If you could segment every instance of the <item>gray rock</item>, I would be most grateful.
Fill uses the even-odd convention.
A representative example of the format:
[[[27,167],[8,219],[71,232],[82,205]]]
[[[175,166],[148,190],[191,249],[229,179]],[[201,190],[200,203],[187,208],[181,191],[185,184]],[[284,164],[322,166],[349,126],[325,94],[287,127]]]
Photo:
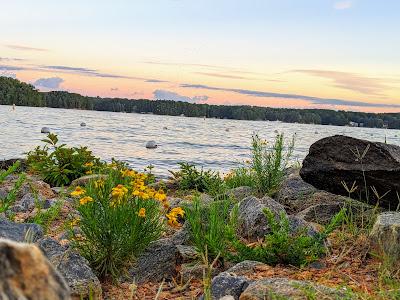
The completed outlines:
[[[230,197],[236,201],[237,202],[243,200],[243,199],[252,195],[252,188],[248,186],[242,186],[240,187],[234,188],[229,190],[226,192],[226,196]]]
[[[201,280],[203,279],[204,269],[205,271],[205,265],[201,264],[186,263],[181,265],[180,274],[181,278],[183,282],[187,282],[194,279]],[[215,267],[212,271],[212,277],[213,277],[219,274],[220,270],[216,268]]]
[[[318,190],[311,185],[305,182],[297,173],[293,173],[288,176],[283,182],[280,187],[277,193],[276,198],[278,202],[285,206],[286,209],[291,213],[295,213],[299,211],[299,208],[302,208],[304,203],[308,198],[310,196]]]
[[[246,198],[239,202],[238,210],[238,214],[239,224],[238,233],[241,237],[245,238],[254,239],[263,238],[270,230],[266,217],[263,211],[266,208],[270,209],[278,219],[281,213],[286,214],[284,207],[280,204],[275,201],[271,198],[267,196],[261,199],[251,196]]]
[[[81,127],[85,127],[86,125],[86,123],[85,122],[81,122],[80,125]]]
[[[41,132],[42,133],[49,134],[50,132],[50,128],[46,127],[42,127]]]
[[[8,239],[14,241],[19,242],[23,242],[27,239],[30,239],[34,241],[43,237],[43,230],[41,226],[36,224],[26,223],[16,223],[0,218],[0,238]]]
[[[203,193],[200,195],[200,199],[201,203],[207,205],[213,202],[214,200],[215,199],[211,196],[205,193]]]
[[[78,186],[82,186],[82,187],[86,185],[91,181],[98,180],[103,179],[101,180],[106,180],[108,176],[103,174],[93,174],[84,176],[81,177],[76,179],[71,182],[71,186],[75,187]]]
[[[250,284],[240,296],[240,300],[262,300],[285,299],[294,299],[303,300],[309,299],[308,297],[309,293],[313,291],[318,295],[318,299],[342,299],[344,295],[344,292],[331,288],[325,286],[304,281],[291,280],[287,278],[269,278],[258,280]]]
[[[235,274],[231,274],[227,272],[224,272],[213,278],[211,286],[212,299],[217,300],[225,296],[232,296],[236,300],[238,300],[243,291],[247,288],[250,282],[247,278],[240,276],[236,276]]]
[[[32,211],[35,207],[37,202],[38,204],[41,203],[44,204],[45,200],[41,195],[37,195],[37,196],[31,193],[26,193],[20,200],[16,201],[14,205],[11,209],[14,212],[28,212]]]
[[[148,281],[153,282],[159,282],[164,279],[169,279],[177,275],[176,268],[178,264],[180,264],[178,251],[175,242],[170,238],[163,238],[150,244],[143,254],[139,256],[135,264],[129,269],[129,275],[136,283],[140,284]]]
[[[188,222],[185,222],[183,226],[171,236],[170,235],[169,239],[174,245],[186,245],[190,240],[190,235],[189,226]]]
[[[101,284],[89,266],[88,261],[70,248],[60,244],[55,240],[49,237],[45,237],[37,242],[39,247],[52,264],[62,274],[71,290],[73,296],[80,298],[87,298],[89,295],[89,290],[90,288],[94,299],[101,296],[102,292]]]
[[[236,299],[232,296],[228,295],[226,296],[225,296],[219,299],[220,300],[234,300]]]
[[[394,260],[400,260],[400,212],[386,212],[379,215],[378,216],[376,221],[371,232],[370,237],[373,246],[377,249],[382,253],[388,256]]]
[[[245,260],[237,264],[230,268],[225,272],[233,274],[240,276],[243,276],[254,273],[258,266],[259,267],[266,266],[265,264],[260,262],[256,261]]]
[[[0,239],[0,299],[16,299],[47,300],[66,300],[70,299],[70,294],[69,289],[63,278],[53,267],[36,246],[28,244],[17,243],[6,240]]]
[[[158,147],[157,143],[155,141],[151,140],[152,141],[148,141],[145,146],[147,149],[154,149]]]
[[[183,263],[191,262],[195,260],[199,257],[198,253],[195,248],[196,247],[184,245],[178,245],[176,246],[177,248],[178,254],[180,258],[179,260]]]
[[[316,223],[325,225],[329,223],[334,216],[342,209],[343,205],[343,204],[337,202],[335,203],[322,203],[311,206],[302,211],[297,214],[298,217],[307,221],[314,222]]]
[[[303,219],[298,217],[298,216],[291,215],[287,218],[289,219],[289,224],[291,232],[294,233],[300,232],[304,230],[309,236],[316,236],[318,232],[317,232],[311,224]]]
[[[0,170],[6,170],[10,167],[12,166],[18,161],[20,162],[20,166],[18,170],[18,171],[22,171],[26,170],[27,166],[27,164],[26,159],[18,158],[14,159],[0,160]]]

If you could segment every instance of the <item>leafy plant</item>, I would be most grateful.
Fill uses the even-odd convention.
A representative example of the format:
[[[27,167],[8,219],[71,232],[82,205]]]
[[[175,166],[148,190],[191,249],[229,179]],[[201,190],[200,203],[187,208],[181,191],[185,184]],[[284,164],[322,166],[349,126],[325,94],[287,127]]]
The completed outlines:
[[[258,135],[252,135],[252,151],[251,168],[254,172],[255,186],[257,190],[261,194],[270,194],[274,192],[282,181],[287,167],[293,152],[294,146],[294,137],[291,141],[285,148],[284,135],[282,134],[278,134],[275,139],[275,141],[271,148],[267,147],[267,142],[260,139]]]
[[[106,277],[110,276],[115,279],[120,275],[126,265],[133,260],[153,241],[160,237],[163,227],[163,203],[166,207],[166,196],[163,191],[156,191],[146,185],[147,176],[128,169],[120,170],[116,165],[112,165],[107,169],[108,173],[106,179],[92,181],[84,188],[78,187],[70,194],[78,199],[77,208],[80,218],[73,222],[80,227],[80,233],[71,232],[73,236],[73,244],[90,263],[100,277]]]
[[[38,224],[42,226],[45,232],[47,232],[49,227],[54,220],[56,220],[59,215],[64,202],[63,200],[58,200],[57,202],[52,205],[52,206],[45,210],[41,209],[43,208],[43,204],[41,203],[37,203],[35,207],[39,209],[39,211],[33,218],[29,219],[29,222],[32,222]]]
[[[19,190],[25,181],[26,177],[26,175],[21,173],[11,189],[4,198],[0,198],[0,213],[5,212],[6,212],[9,208],[15,201]],[[20,167],[20,163],[21,162],[17,161],[5,171],[0,171],[0,184],[3,183],[6,178],[7,177],[12,174],[16,172],[16,170]]]
[[[344,216],[344,210],[340,211],[325,228],[324,231],[313,236],[308,235],[305,228],[299,230],[292,234],[288,217],[283,212],[277,220],[274,214],[269,209],[265,209],[264,213],[267,219],[271,232],[265,236],[263,241],[254,247],[250,247],[245,243],[232,236],[231,241],[236,253],[232,255],[232,259],[237,261],[250,260],[254,260],[266,263],[270,265],[283,264],[288,264],[298,266],[303,266],[319,258],[324,252],[324,247],[323,242],[326,238],[335,228],[341,224]]]
[[[191,205],[185,206],[185,218],[189,226],[191,240],[199,253],[203,256],[207,254],[212,259],[218,256],[222,259],[226,258],[228,254],[229,248],[228,242],[230,237],[235,230],[236,226],[236,208],[231,215],[230,211],[231,203],[229,200],[214,201],[208,205],[203,204],[197,196]]]
[[[169,171],[178,182],[180,190],[196,190],[200,192],[206,192],[212,195],[217,195],[222,193],[224,183],[220,176],[218,172],[216,172],[209,170],[204,171],[203,168],[199,169],[193,164],[185,163],[179,163],[180,169],[178,172]]]
[[[32,151],[28,152],[27,162],[31,170],[40,174],[46,182],[53,186],[57,186],[68,185],[75,179],[87,174],[91,174],[99,170],[103,165],[99,158],[95,157],[87,147],[68,147],[64,144],[58,145],[58,139],[57,135],[50,133],[47,138],[42,140],[45,144],[43,147],[38,146]]]
[[[244,186],[248,186],[254,188],[255,188],[254,171],[253,173],[252,169],[244,166],[235,169],[225,176],[224,180],[227,187],[232,188],[234,188]]]

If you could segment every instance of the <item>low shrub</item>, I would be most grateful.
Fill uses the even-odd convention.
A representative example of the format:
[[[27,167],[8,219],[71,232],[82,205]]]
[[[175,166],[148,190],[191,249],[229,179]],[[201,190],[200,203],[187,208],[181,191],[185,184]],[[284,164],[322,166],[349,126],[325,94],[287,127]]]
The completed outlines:
[[[242,166],[233,170],[225,178],[226,185],[230,188],[234,188],[240,186],[249,186],[253,188],[255,192],[261,195],[269,194],[270,195],[274,193],[281,183],[284,177],[286,168],[288,168],[294,147],[294,137],[289,143],[285,143],[284,134],[278,134],[274,142],[270,148],[265,140],[260,139],[258,135],[252,135],[251,152],[251,158],[247,166]]]
[[[156,191],[147,185],[147,175],[123,168],[123,164],[118,165],[114,163],[106,169],[107,177],[103,180],[93,180],[85,187],[78,187],[70,194],[77,198],[77,208],[80,218],[72,221],[80,227],[80,232],[71,231],[73,238],[73,244],[88,261],[100,277],[109,277],[116,278],[120,275],[126,265],[131,262],[153,241],[159,238],[162,232],[164,223],[163,216],[167,207],[166,195],[162,190]],[[177,214],[169,217],[177,217]]]
[[[37,173],[43,177],[43,180],[53,186],[61,186],[70,184],[73,180],[85,175],[94,173],[101,169],[104,165],[99,158],[95,157],[87,147],[68,147],[64,144],[58,145],[58,139],[57,135],[49,133],[47,138],[42,140],[45,144],[43,147],[37,146],[34,150],[27,153],[27,162],[30,170]]]
[[[178,182],[180,190],[195,190],[201,192],[205,192],[211,195],[218,195],[222,193],[224,185],[224,183],[218,172],[216,172],[209,170],[204,171],[203,168],[199,169],[195,165],[187,163],[179,163],[180,169],[178,172],[169,171]]]
[[[24,174],[20,174],[17,179],[12,188],[7,194],[4,198],[0,198],[0,213],[7,212],[9,208],[15,201],[19,190],[25,181],[26,177],[26,175]],[[8,176],[13,174],[17,171],[20,166],[20,162],[18,161],[17,161],[5,171],[0,170],[0,184],[2,184]]]
[[[185,218],[188,223],[191,240],[199,253],[203,256],[208,256],[210,260],[214,259],[218,256],[222,259],[228,255],[229,249],[229,240],[236,227],[236,213],[230,213],[230,209],[232,206],[231,202],[228,200],[215,201],[208,205],[203,204],[197,196],[191,204],[185,207]]]
[[[232,247],[235,252],[230,258],[235,261],[252,260],[263,262],[270,265],[284,264],[298,266],[303,266],[317,259],[324,253],[325,249],[323,242],[330,233],[338,226],[342,224],[344,217],[345,211],[343,210],[333,217],[331,221],[320,234],[318,233],[313,236],[308,235],[305,228],[301,229],[296,232],[291,231],[289,220],[286,214],[282,213],[277,219],[271,210],[265,208],[264,213],[267,219],[271,232],[265,236],[262,242],[255,246],[249,246],[232,235],[231,239]]]

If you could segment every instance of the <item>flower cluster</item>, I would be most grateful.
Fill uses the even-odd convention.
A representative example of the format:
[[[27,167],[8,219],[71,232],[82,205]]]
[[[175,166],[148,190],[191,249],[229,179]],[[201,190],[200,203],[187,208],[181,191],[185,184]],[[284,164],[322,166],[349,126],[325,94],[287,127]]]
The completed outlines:
[[[171,210],[166,216],[168,220],[168,224],[173,227],[178,227],[180,226],[179,219],[184,217],[184,210],[180,207],[175,207],[177,208],[172,208]]]
[[[79,186],[77,186],[73,192],[72,191],[71,196],[75,197],[79,197],[85,194],[86,193],[85,189],[84,189]]]

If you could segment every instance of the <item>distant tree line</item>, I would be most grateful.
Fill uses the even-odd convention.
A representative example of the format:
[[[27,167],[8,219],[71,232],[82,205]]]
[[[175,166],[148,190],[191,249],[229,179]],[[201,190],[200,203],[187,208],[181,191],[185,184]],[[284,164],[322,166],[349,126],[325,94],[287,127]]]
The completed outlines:
[[[134,100],[123,98],[104,98],[83,96],[79,94],[62,91],[40,92],[33,86],[8,77],[0,77],[0,104],[5,105],[44,107],[106,111],[134,113],[151,113],[159,115],[163,115],[196,117],[219,118],[245,120],[260,120],[279,121],[291,123],[297,123],[331,125],[343,126],[347,125],[368,127],[400,129],[400,113],[382,113],[378,114],[372,113],[339,111],[319,109],[295,109],[248,106],[243,105],[239,106],[199,104],[166,100],[150,100],[144,99]]]

